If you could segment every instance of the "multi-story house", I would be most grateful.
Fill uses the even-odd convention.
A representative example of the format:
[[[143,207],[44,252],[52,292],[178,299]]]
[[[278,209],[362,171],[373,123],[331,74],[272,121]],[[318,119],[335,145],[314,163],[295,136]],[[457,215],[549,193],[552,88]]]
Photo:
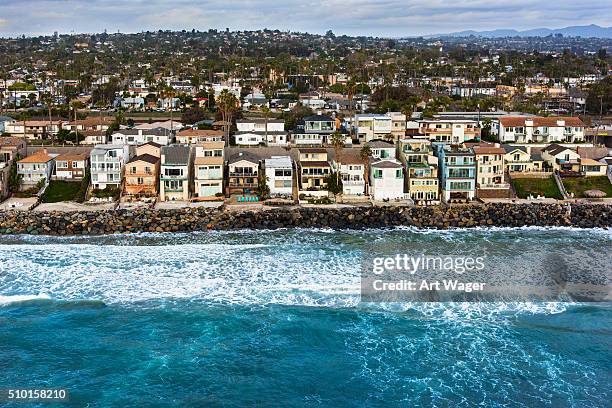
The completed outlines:
[[[361,196],[365,194],[365,165],[359,154],[359,149],[344,149],[339,158],[334,158],[333,167],[337,172],[339,171],[342,182],[343,190],[343,195],[350,196]]]
[[[439,185],[437,159],[433,154],[433,150],[431,144],[428,140],[416,139],[401,139],[399,142],[399,158],[406,169],[405,188],[412,200],[416,203],[435,203],[439,202]]]
[[[477,166],[476,173],[476,196],[480,198],[505,198],[509,197],[510,191],[510,186],[506,179],[505,174],[506,169],[505,160],[506,150],[498,145],[482,143],[472,147],[474,152]]]
[[[453,200],[472,200],[475,196],[476,174],[476,165],[474,152],[472,148],[461,147],[458,145],[435,144],[434,147],[438,160],[439,175],[441,187],[442,197],[446,202]]]
[[[53,177],[54,179],[70,181],[82,180],[85,175],[86,170],[89,164],[89,153],[67,153],[59,155],[55,159],[55,169]]]
[[[299,187],[300,191],[316,191],[327,192],[327,187],[326,179],[331,173],[331,167],[328,158],[327,150],[323,148],[302,148],[298,149],[299,159],[298,167],[299,171]]]
[[[177,145],[163,146],[161,149],[160,186],[160,191],[159,195],[161,201],[186,201],[190,198],[191,152],[189,145]]]
[[[7,122],[5,126],[5,132],[17,137],[25,137],[28,139],[40,139],[51,138],[51,136],[55,135],[62,129],[64,122],[60,120],[47,121],[43,120],[28,120],[24,121]]]
[[[122,145],[120,144],[133,145],[138,145],[149,142],[154,142],[160,145],[167,145],[171,143],[173,139],[173,133],[164,128],[154,128],[152,129],[125,129],[114,132],[111,136],[112,144]]]
[[[160,157],[152,155],[148,153],[133,156],[126,164],[124,192],[126,196],[139,197],[153,197],[157,196],[158,188],[158,181],[160,162]]]
[[[404,173],[402,163],[393,158],[387,158],[385,159],[372,159],[370,166],[370,195],[374,201],[378,201],[395,200],[404,198]]]
[[[519,146],[501,145],[505,152],[504,156],[505,170],[507,172],[538,172],[543,170],[543,162],[541,155],[537,155],[531,152],[531,148],[528,146]]]
[[[224,149],[225,143],[222,141],[216,141],[212,142],[205,142],[195,146],[194,171],[195,183],[194,196],[198,198],[212,198],[218,195],[223,195],[224,167]]]
[[[375,159],[396,159],[396,148],[394,144],[390,142],[379,140],[375,140],[367,143],[371,150],[371,157]]]
[[[293,162],[290,156],[273,156],[264,160],[264,166],[266,181],[272,197],[292,197],[293,193],[293,181],[294,171]]]
[[[0,163],[9,163],[19,157],[24,157],[26,150],[26,143],[24,139],[19,137],[6,137],[0,137]]]
[[[481,130],[478,125],[478,121],[470,119],[424,119],[418,121],[418,131],[421,136],[428,139],[433,142],[449,143],[454,144],[460,144],[467,141],[480,138],[481,134]]]
[[[96,145],[90,154],[91,178],[91,182],[94,189],[99,190],[110,188],[118,188],[121,186],[123,171],[125,164],[129,158],[129,147],[126,145],[114,145]]]
[[[236,193],[241,194],[254,194],[258,186],[259,166],[259,158],[251,153],[239,151],[228,158],[228,183],[227,190],[229,195]]]
[[[235,134],[235,140],[237,145],[257,145],[262,143],[271,146],[282,146],[288,143],[287,133],[284,128],[284,121],[275,119],[255,118],[236,120],[237,131]]]
[[[181,144],[196,144],[206,142],[214,142],[223,141],[224,132],[220,130],[203,130],[197,129],[190,128],[179,131],[176,137],[176,143]]]
[[[361,143],[368,142],[375,139],[384,139],[392,136],[392,120],[390,116],[383,114],[359,114],[355,116],[357,138]]]
[[[297,145],[322,145],[328,143],[329,138],[338,128],[338,124],[335,118],[324,115],[313,115],[304,118],[304,125],[292,133],[292,142]]]
[[[561,171],[576,172],[580,172],[580,159],[581,157],[576,150],[556,144],[551,144],[542,150],[541,154],[544,161],[554,170]]]
[[[80,132],[87,131],[100,131],[105,132],[112,124],[115,118],[107,117],[102,117],[92,116],[81,120],[71,121],[64,126],[71,131],[76,131]]]
[[[548,117],[526,116],[504,116],[499,118],[492,130],[497,136],[500,143],[555,143],[564,142],[571,143],[583,141],[585,125],[578,117]]]
[[[79,138],[79,144],[91,145],[102,144],[106,144],[108,138],[105,131],[101,130],[84,130],[78,132]]]
[[[50,154],[45,150],[40,150],[33,154],[22,159],[17,162],[17,174],[21,176],[22,182],[22,188],[25,189],[35,186],[43,179],[46,185],[51,179],[57,154]]]

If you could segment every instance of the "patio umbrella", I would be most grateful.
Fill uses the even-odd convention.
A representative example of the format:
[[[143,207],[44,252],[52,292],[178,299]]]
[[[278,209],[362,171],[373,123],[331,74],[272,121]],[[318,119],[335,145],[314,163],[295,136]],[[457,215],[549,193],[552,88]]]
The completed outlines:
[[[594,189],[590,189],[592,190],[588,190],[584,191],[584,195],[587,197],[596,198],[602,198],[606,196],[606,193],[600,190]]]

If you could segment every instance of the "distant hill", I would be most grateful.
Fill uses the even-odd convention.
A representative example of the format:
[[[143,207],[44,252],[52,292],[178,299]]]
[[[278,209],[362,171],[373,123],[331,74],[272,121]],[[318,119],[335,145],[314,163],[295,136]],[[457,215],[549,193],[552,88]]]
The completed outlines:
[[[604,38],[612,38],[612,27],[602,27],[594,24],[583,26],[573,26],[555,29],[541,28],[519,31],[512,29],[499,29],[488,31],[479,31],[469,30],[445,34],[432,35],[427,37],[466,37],[473,36],[493,38],[518,36],[521,37],[544,37],[549,35],[562,34],[563,36],[582,37],[587,38],[591,37]]]

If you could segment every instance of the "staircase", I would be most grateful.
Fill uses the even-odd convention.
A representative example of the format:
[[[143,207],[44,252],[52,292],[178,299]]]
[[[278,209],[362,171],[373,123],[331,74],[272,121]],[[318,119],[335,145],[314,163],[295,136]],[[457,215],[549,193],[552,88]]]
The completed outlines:
[[[567,192],[563,184],[562,180],[558,171],[555,171],[553,174],[554,179],[562,195],[564,200],[567,200],[571,198],[569,194]]]

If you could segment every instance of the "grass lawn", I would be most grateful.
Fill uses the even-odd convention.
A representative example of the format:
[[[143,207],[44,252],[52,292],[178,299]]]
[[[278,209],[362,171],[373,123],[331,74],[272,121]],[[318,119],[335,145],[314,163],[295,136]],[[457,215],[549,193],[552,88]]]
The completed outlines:
[[[562,178],[563,183],[568,193],[574,193],[574,197],[580,198],[584,197],[584,191],[592,189],[600,190],[604,192],[608,198],[612,198],[612,185],[607,177],[608,176],[599,176],[595,177],[574,177]]]
[[[539,195],[544,196],[547,198],[552,198],[561,199],[563,198],[552,176],[546,179],[534,178],[513,179],[512,181],[518,197],[523,199],[527,198],[531,194],[534,198]]]
[[[64,201],[73,201],[76,197],[77,193],[79,190],[81,183],[79,182],[73,182],[61,181],[57,180],[55,181],[51,181],[44,194],[42,197],[42,203],[52,203]]]

